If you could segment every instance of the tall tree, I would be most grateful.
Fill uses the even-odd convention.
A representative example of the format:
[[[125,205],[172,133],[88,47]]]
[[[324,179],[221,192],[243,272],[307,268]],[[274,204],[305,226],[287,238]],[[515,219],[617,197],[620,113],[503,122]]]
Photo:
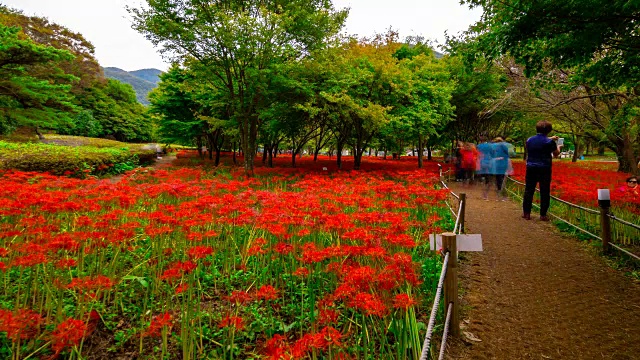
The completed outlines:
[[[406,75],[406,83],[403,87],[405,91],[396,91],[393,114],[397,118],[394,125],[398,128],[408,130],[405,139],[414,140],[418,150],[418,167],[423,168],[423,151],[430,137],[438,135],[438,130],[443,128],[453,119],[454,109],[451,103],[452,94],[455,88],[456,84],[449,74],[445,61],[435,59],[432,49],[422,43],[404,44],[394,55],[401,60],[399,65]]]
[[[75,77],[65,74],[58,66],[59,61],[70,60],[74,57],[69,52],[51,47],[36,44],[30,38],[22,39],[18,36],[19,28],[15,27],[8,27],[0,24],[0,122],[6,124],[12,122],[18,125],[33,126],[37,132],[39,127],[54,128],[70,121],[69,112],[73,110],[72,98],[68,93],[69,85],[57,84],[60,79],[64,82],[72,81]],[[30,75],[32,72],[41,74],[41,76]]]
[[[580,76],[592,84],[599,83],[607,87],[626,85],[636,86],[640,80],[640,2],[624,0],[582,0],[566,1],[544,0],[529,1],[511,0],[462,0],[473,7],[482,7],[484,11],[481,21],[473,29],[481,34],[480,39],[492,54],[509,54],[515,57],[518,62],[524,64],[529,75],[543,71],[550,65],[561,68],[569,68],[578,67]]]
[[[347,11],[335,11],[330,0],[239,0],[225,1],[199,0],[147,0],[144,8],[130,9],[134,17],[134,27],[155,44],[161,46],[163,53],[179,61],[194,58],[200,62],[205,70],[199,75],[204,79],[208,79],[213,84],[218,84],[227,97],[232,118],[237,121],[245,158],[245,173],[253,175],[253,163],[260,120],[257,113],[262,100],[263,86],[269,69],[272,65],[298,59],[324,45],[326,39],[339,31],[347,15]]]

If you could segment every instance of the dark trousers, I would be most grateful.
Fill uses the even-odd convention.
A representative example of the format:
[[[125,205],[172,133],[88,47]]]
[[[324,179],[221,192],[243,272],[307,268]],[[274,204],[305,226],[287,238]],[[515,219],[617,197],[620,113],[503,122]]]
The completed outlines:
[[[527,167],[525,181],[526,184],[523,199],[523,211],[526,215],[531,213],[533,197],[535,192],[536,186],[539,182],[540,192],[540,216],[546,216],[550,203],[550,192],[551,176],[552,172],[550,167]]]
[[[495,177],[497,190],[500,191],[502,190],[502,187],[504,183],[505,178],[505,174],[496,174]]]

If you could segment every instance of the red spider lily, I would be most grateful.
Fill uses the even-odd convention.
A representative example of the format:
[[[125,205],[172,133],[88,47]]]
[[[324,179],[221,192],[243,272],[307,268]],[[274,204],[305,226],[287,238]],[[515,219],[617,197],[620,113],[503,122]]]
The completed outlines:
[[[340,315],[340,311],[333,309],[319,309],[318,312],[318,322],[322,325],[336,324],[338,321]]]
[[[228,297],[228,301],[233,303],[240,304],[245,304],[251,302],[253,298],[248,292],[239,290],[236,290],[232,292],[232,294]]]
[[[341,347],[342,345],[340,341],[343,336],[339,331],[331,327],[325,327],[318,333],[305,334],[304,336],[297,341],[291,349],[291,352],[294,358],[304,358],[310,350],[315,349],[324,350],[331,346]]]
[[[377,316],[382,317],[386,314],[388,310],[385,305],[379,297],[373,294],[367,293],[357,293],[353,299],[348,304],[350,307],[361,310],[367,315],[373,315]]]
[[[51,338],[52,349],[55,351],[54,357],[56,357],[65,349],[79,345],[87,333],[87,325],[81,320],[69,318],[58,325],[52,333]]]
[[[143,336],[156,337],[160,337],[162,334],[162,330],[166,328],[170,330],[173,326],[173,318],[169,312],[165,312],[165,313],[157,315],[153,318],[148,329],[143,334]]]
[[[304,277],[308,276],[310,272],[309,271],[308,269],[304,267],[300,267],[292,274],[295,276]]]
[[[294,248],[292,245],[281,242],[278,242],[273,248],[274,251],[282,255],[286,255],[292,252]]]
[[[23,267],[32,267],[36,265],[48,262],[48,260],[46,256],[42,254],[33,254],[14,258],[11,264],[12,266]]]
[[[289,354],[290,350],[290,347],[286,340],[284,336],[277,334],[270,339],[266,341],[265,348],[265,354],[269,360],[289,360],[293,357]]]
[[[100,275],[95,277],[86,276],[88,277],[76,278],[72,279],[70,283],[65,287],[68,289],[72,289],[84,291],[91,290],[105,289],[109,289],[115,285],[114,281],[105,276]]]
[[[20,309],[19,311],[13,312],[6,310],[0,310],[0,332],[7,332],[7,337],[14,342],[33,338],[37,335],[44,320],[40,314],[28,309]]]
[[[274,300],[278,298],[278,293],[277,289],[270,285],[265,285],[258,289],[255,296],[257,299],[261,299],[266,301],[270,300]]]
[[[386,239],[386,241],[390,243],[391,244],[401,246],[401,247],[412,248],[416,246],[416,244],[412,237],[410,235],[399,233],[401,234],[392,235],[388,235]]]
[[[189,248],[187,251],[187,255],[193,260],[203,259],[204,258],[208,256],[213,254],[214,251],[212,247],[208,246],[196,246]]]
[[[244,322],[242,318],[237,316],[233,316],[227,315],[227,316],[223,318],[219,324],[220,329],[221,328],[233,328],[238,331],[240,331],[244,329]]]
[[[170,265],[168,269],[164,271],[162,275],[161,274],[161,279],[164,280],[174,281],[181,278],[185,274],[192,272],[197,266],[193,261],[188,261],[182,262],[178,261]]]
[[[310,233],[312,232],[308,229],[302,229],[298,231],[297,236],[302,237],[312,234]]]
[[[178,285],[176,289],[175,290],[175,294],[180,294],[188,290],[189,286],[189,285],[185,283],[186,284],[182,284]]]
[[[394,308],[407,310],[411,307],[412,307],[417,303],[407,294],[402,293],[404,294],[397,294],[394,298],[393,304]]]
[[[250,256],[258,255],[266,253],[266,252],[261,246],[257,245],[250,247],[247,251],[247,255]]]

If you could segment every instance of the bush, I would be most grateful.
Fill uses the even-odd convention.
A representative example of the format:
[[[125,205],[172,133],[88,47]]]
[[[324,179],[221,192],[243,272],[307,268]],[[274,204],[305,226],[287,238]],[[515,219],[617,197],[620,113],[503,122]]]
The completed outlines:
[[[67,175],[77,177],[84,177],[88,175],[101,175],[118,172],[123,169],[128,169],[135,166],[152,162],[155,157],[155,150],[145,150],[142,145],[135,145],[100,139],[94,139],[103,146],[62,146],[54,144],[44,144],[40,143],[30,144],[11,143],[0,141],[0,169],[13,169],[25,171],[49,172],[56,175]],[[105,142],[118,144],[119,147],[106,147]]]

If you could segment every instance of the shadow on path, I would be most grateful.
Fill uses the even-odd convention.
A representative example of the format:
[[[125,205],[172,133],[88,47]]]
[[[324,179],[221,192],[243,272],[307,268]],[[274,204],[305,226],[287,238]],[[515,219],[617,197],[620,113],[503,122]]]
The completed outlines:
[[[520,218],[521,204],[512,200],[501,202],[494,197],[488,201],[482,200],[480,188],[457,186],[453,184],[453,192],[467,193],[466,224],[467,233],[482,233],[485,252],[463,254],[466,259],[461,262],[462,287],[465,291],[462,301],[463,311],[461,319],[466,319],[463,330],[474,335],[482,341],[469,341],[463,334],[463,341],[452,342],[448,359],[640,359],[640,285],[605,264],[603,259],[586,251],[575,239],[562,235],[552,224],[539,221],[536,215],[530,222]]]

